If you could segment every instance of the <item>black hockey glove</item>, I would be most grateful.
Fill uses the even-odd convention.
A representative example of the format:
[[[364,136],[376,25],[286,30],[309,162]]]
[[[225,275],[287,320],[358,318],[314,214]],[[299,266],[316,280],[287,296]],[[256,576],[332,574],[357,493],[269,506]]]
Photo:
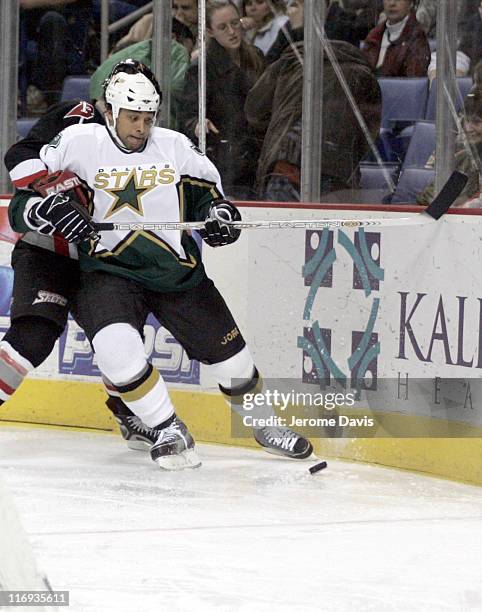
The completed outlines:
[[[223,246],[235,242],[239,237],[242,230],[229,226],[228,222],[237,221],[241,221],[241,215],[238,209],[230,202],[226,200],[217,200],[210,208],[208,216],[205,221],[205,227],[199,230],[199,234],[206,243],[213,247]]]
[[[47,235],[51,235],[55,232],[59,232],[68,242],[78,243],[90,239],[97,240],[98,236],[90,217],[86,209],[74,200],[66,193],[57,193],[49,196],[31,206],[26,215],[26,220],[28,224],[39,233]]]

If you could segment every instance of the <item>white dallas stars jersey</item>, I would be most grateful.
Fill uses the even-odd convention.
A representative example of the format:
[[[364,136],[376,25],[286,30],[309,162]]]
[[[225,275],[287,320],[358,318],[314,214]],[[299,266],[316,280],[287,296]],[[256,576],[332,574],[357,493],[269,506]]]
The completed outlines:
[[[153,128],[144,149],[140,152],[124,153],[115,144],[106,128],[98,124],[69,126],[41,149],[40,157],[50,172],[69,169],[85,180],[94,191],[94,207],[91,213],[94,221],[130,222],[141,221],[174,222],[204,220],[212,200],[223,196],[220,178],[214,165],[181,133],[161,128]],[[97,245],[85,243],[79,249],[81,266],[87,270],[101,270],[136,280],[152,290],[164,291],[183,290],[199,283],[204,273],[195,241],[187,233],[176,230],[164,231],[131,231],[103,231]]]

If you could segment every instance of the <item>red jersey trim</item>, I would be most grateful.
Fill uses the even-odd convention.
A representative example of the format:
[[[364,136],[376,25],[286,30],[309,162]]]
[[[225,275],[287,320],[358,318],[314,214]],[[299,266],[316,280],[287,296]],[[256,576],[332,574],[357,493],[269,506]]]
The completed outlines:
[[[32,183],[35,180],[47,174],[47,170],[43,170],[28,176],[15,180],[12,181],[15,187],[20,188],[26,187]]]

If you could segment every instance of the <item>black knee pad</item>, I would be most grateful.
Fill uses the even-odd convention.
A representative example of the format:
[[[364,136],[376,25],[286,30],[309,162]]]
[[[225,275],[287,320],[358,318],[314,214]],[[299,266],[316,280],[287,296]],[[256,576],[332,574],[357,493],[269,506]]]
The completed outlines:
[[[40,317],[30,316],[32,317],[21,317],[11,322],[11,326],[5,335],[3,340],[9,343],[19,354],[30,362],[34,367],[38,367],[50,354],[56,341],[63,331],[56,323],[47,319]]]

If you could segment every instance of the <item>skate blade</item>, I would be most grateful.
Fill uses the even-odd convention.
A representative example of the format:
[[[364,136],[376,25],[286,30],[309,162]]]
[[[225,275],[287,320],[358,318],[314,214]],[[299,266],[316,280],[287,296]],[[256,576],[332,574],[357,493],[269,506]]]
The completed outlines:
[[[194,450],[190,449],[179,454],[173,455],[168,455],[155,459],[155,461],[161,469],[168,471],[173,471],[191,468],[196,468],[201,466],[201,461]]]
[[[146,442],[148,441],[129,439],[131,440],[127,440],[127,445],[129,449],[147,452],[152,447],[152,443]]]
[[[270,454],[282,457],[288,459],[297,461],[309,459],[312,460],[317,459],[316,455],[312,451],[310,455],[306,456],[302,455],[300,456],[294,456],[286,454],[282,451],[275,449],[270,448],[261,446],[262,450]]]

